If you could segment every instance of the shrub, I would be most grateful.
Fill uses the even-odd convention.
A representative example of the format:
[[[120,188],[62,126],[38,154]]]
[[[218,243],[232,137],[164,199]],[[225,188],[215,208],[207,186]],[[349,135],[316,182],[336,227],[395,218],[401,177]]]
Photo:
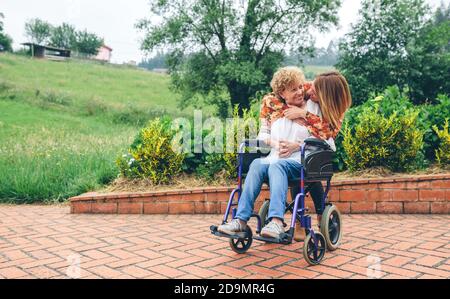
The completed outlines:
[[[334,169],[341,171],[346,169],[346,165],[345,160],[347,155],[343,145],[344,137],[343,132],[347,129],[354,132],[356,126],[359,122],[358,118],[365,110],[378,108],[378,113],[388,119],[392,114],[396,113],[398,117],[402,117],[415,107],[407,96],[408,90],[406,89],[401,90],[396,86],[389,86],[381,94],[372,94],[368,101],[365,101],[362,105],[353,107],[347,111],[345,118],[343,127],[340,134],[337,136],[335,141],[337,150],[334,159]]]
[[[242,141],[241,138],[254,138],[257,136],[250,136],[250,122],[253,122],[256,126],[256,132],[259,128],[259,112],[243,109],[243,114],[241,118],[239,115],[239,110],[237,105],[233,108],[232,131],[227,131],[224,127],[224,134],[225,139],[223,143],[223,153],[204,154],[204,158],[203,163],[198,166],[196,171],[197,175],[212,181],[218,173],[224,172],[226,179],[234,179],[237,177],[238,157],[237,153],[239,146]],[[228,152],[227,153],[226,144],[232,142],[235,146],[232,153]],[[210,132],[204,131],[203,134],[204,136]]]
[[[224,170],[227,166],[224,160],[224,155],[219,153],[215,154],[206,154],[204,163],[199,165],[196,170],[196,174],[200,177],[204,178],[208,181],[213,181],[217,178],[216,176]]]
[[[343,147],[346,155],[344,161],[350,171],[354,171],[377,166],[382,166],[394,171],[401,171],[410,170],[418,167],[418,161],[422,159],[421,150],[423,146],[423,133],[418,127],[418,117],[419,111],[416,109],[408,109],[403,111],[401,116],[399,112],[395,112],[388,116],[384,116],[380,109],[380,104],[375,102],[373,106],[369,105],[362,108],[361,113],[357,116],[352,128],[346,123],[343,133]]]
[[[440,141],[440,145],[439,145],[438,149],[435,150],[436,158],[437,163],[442,166],[450,164],[450,138],[449,129],[448,131],[449,126],[448,119],[446,119],[442,130],[439,130],[437,126],[435,125],[434,124],[433,129],[436,133]]]
[[[438,129],[443,129],[445,119],[449,117],[450,113],[450,98],[445,95],[439,95],[436,100],[437,104],[426,104],[421,107],[421,112],[420,117],[421,125],[425,132],[424,137],[424,152],[427,159],[431,161],[435,159],[435,153],[439,146],[440,141],[435,130],[432,130],[433,126],[437,126]]]
[[[130,147],[128,153],[118,158],[116,162],[120,170],[121,175],[130,178],[147,178],[155,184],[162,184],[169,183],[171,179],[181,171],[184,158],[184,154],[173,151],[171,143],[173,137],[173,133],[169,128],[167,121],[161,121],[158,117],[148,123],[146,127],[141,130],[133,143]]]

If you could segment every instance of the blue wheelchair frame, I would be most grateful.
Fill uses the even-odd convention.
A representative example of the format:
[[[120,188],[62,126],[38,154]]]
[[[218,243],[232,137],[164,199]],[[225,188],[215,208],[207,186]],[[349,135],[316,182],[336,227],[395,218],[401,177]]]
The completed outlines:
[[[324,149],[329,149],[329,145],[322,141],[317,139],[310,138],[304,141],[306,142],[301,146],[301,173],[299,182],[300,192],[295,196],[295,200],[285,209],[290,211],[293,202],[291,225],[287,233],[282,234],[278,239],[267,238],[260,236],[253,237],[254,239],[266,242],[273,243],[288,244],[292,243],[295,227],[295,223],[298,218],[302,228],[305,228],[306,234],[310,234],[317,250],[318,246],[318,241],[311,224],[311,216],[306,215],[307,209],[305,206],[305,158],[305,151],[307,146],[309,145],[322,147]],[[223,224],[227,223],[230,213],[231,208],[238,205],[242,192],[242,172],[245,150],[246,147],[251,147],[256,143],[256,148],[260,148],[261,141],[257,140],[246,140],[240,145],[239,150],[238,186],[231,193],[222,223]],[[331,175],[323,177],[319,176],[308,182],[320,181],[327,180],[327,186],[322,199],[322,211],[325,206],[327,197],[330,189]],[[225,235],[218,232],[216,226],[211,226],[211,231],[214,235],[223,237],[234,238],[243,237],[240,235]],[[254,213],[250,216],[257,218],[257,224],[256,233],[259,234],[262,228],[262,219],[258,214]],[[235,219],[237,208],[232,208],[232,219]],[[238,199],[236,203],[233,203],[236,194],[238,194]]]

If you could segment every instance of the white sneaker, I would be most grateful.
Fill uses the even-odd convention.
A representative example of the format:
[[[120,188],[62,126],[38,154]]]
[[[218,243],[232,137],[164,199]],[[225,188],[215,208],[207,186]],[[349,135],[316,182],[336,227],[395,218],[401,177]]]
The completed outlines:
[[[283,225],[279,225],[279,224],[273,221],[270,221],[261,231],[261,235],[262,237],[275,238],[279,238],[281,234],[285,232],[284,229]]]
[[[226,234],[231,235],[241,232],[244,232],[247,226],[245,225],[241,225],[240,221],[238,219],[234,219],[229,223],[223,224],[219,226],[217,230],[222,233]]]

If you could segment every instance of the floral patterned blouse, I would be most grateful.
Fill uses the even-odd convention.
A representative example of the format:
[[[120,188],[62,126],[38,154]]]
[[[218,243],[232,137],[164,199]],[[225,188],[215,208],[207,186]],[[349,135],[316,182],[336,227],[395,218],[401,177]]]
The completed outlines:
[[[331,136],[331,138],[335,139],[339,132],[342,125],[342,121],[340,122],[338,127],[334,128],[326,121],[319,116],[307,111],[305,119],[301,118],[294,120],[294,122],[306,127],[310,133],[310,134],[319,139],[324,140],[328,140]],[[274,93],[270,93],[263,97],[260,114],[261,119],[265,120],[266,125],[270,127],[273,122],[280,118],[284,117],[283,111],[289,108],[283,99],[277,97]],[[310,87],[310,85],[305,85],[306,89]]]

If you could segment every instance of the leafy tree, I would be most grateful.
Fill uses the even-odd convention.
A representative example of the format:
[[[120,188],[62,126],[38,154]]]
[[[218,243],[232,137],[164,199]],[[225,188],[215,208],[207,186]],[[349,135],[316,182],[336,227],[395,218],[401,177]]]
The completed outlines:
[[[171,51],[168,63],[174,88],[182,93],[184,104],[195,102],[195,99],[204,98],[207,102],[217,105],[222,112],[222,116],[226,115],[228,103],[238,104],[241,109],[249,107],[250,100],[258,91],[267,90],[270,80],[275,70],[283,62],[283,51],[302,53],[311,48],[313,38],[311,29],[315,28],[321,31],[329,30],[330,25],[337,25],[337,11],[341,3],[341,0],[319,0],[311,1],[289,0],[280,1],[268,0],[248,0],[244,1],[222,0],[202,0],[188,1],[178,0],[170,1],[152,1],[152,17],[138,21],[137,28],[145,32],[142,49],[149,51],[162,47]],[[162,17],[162,21],[158,24],[154,22],[156,16]]]
[[[50,42],[53,46],[68,49],[72,49],[76,47],[77,41],[76,31],[74,27],[72,25],[65,23],[63,23],[63,24],[54,28],[53,29],[51,33]]]
[[[340,44],[340,56],[337,67],[347,78],[351,86],[354,101],[357,105],[367,99],[370,93],[380,92],[389,85],[403,86],[409,83],[407,79],[409,75],[408,67],[410,59],[407,49],[408,45],[415,42],[417,36],[421,31],[426,21],[426,17],[430,10],[423,0],[363,0],[358,22],[353,26],[351,31]]]
[[[415,42],[407,47],[408,54],[407,83],[410,88],[410,94],[415,103],[420,103],[426,101],[434,101],[440,93],[450,95],[450,20],[439,22],[431,22],[422,29]]]
[[[28,37],[31,43],[32,42],[38,44],[44,44],[48,42],[51,35],[52,29],[52,25],[49,23],[38,18],[34,19],[32,19],[25,23],[25,33],[26,37]]]
[[[8,51],[12,51],[12,38],[3,32],[4,27],[3,20],[2,20],[4,17],[3,13],[0,12],[0,50]]]
[[[87,32],[87,30],[83,30],[85,31],[81,31],[77,32],[76,37],[76,47],[77,51],[81,53],[89,56],[90,55],[97,55],[98,51],[99,48],[104,44],[104,40],[96,35],[92,33]]]
[[[296,65],[301,62],[306,65],[334,66],[337,62],[338,56],[338,50],[337,46],[334,41],[330,41],[329,45],[325,48],[316,48],[312,49],[311,53],[309,53],[302,55],[290,55],[286,56],[284,60],[283,65]]]
[[[440,6],[436,11],[434,17],[434,23],[437,25],[450,20],[450,3],[447,8],[442,1]]]

